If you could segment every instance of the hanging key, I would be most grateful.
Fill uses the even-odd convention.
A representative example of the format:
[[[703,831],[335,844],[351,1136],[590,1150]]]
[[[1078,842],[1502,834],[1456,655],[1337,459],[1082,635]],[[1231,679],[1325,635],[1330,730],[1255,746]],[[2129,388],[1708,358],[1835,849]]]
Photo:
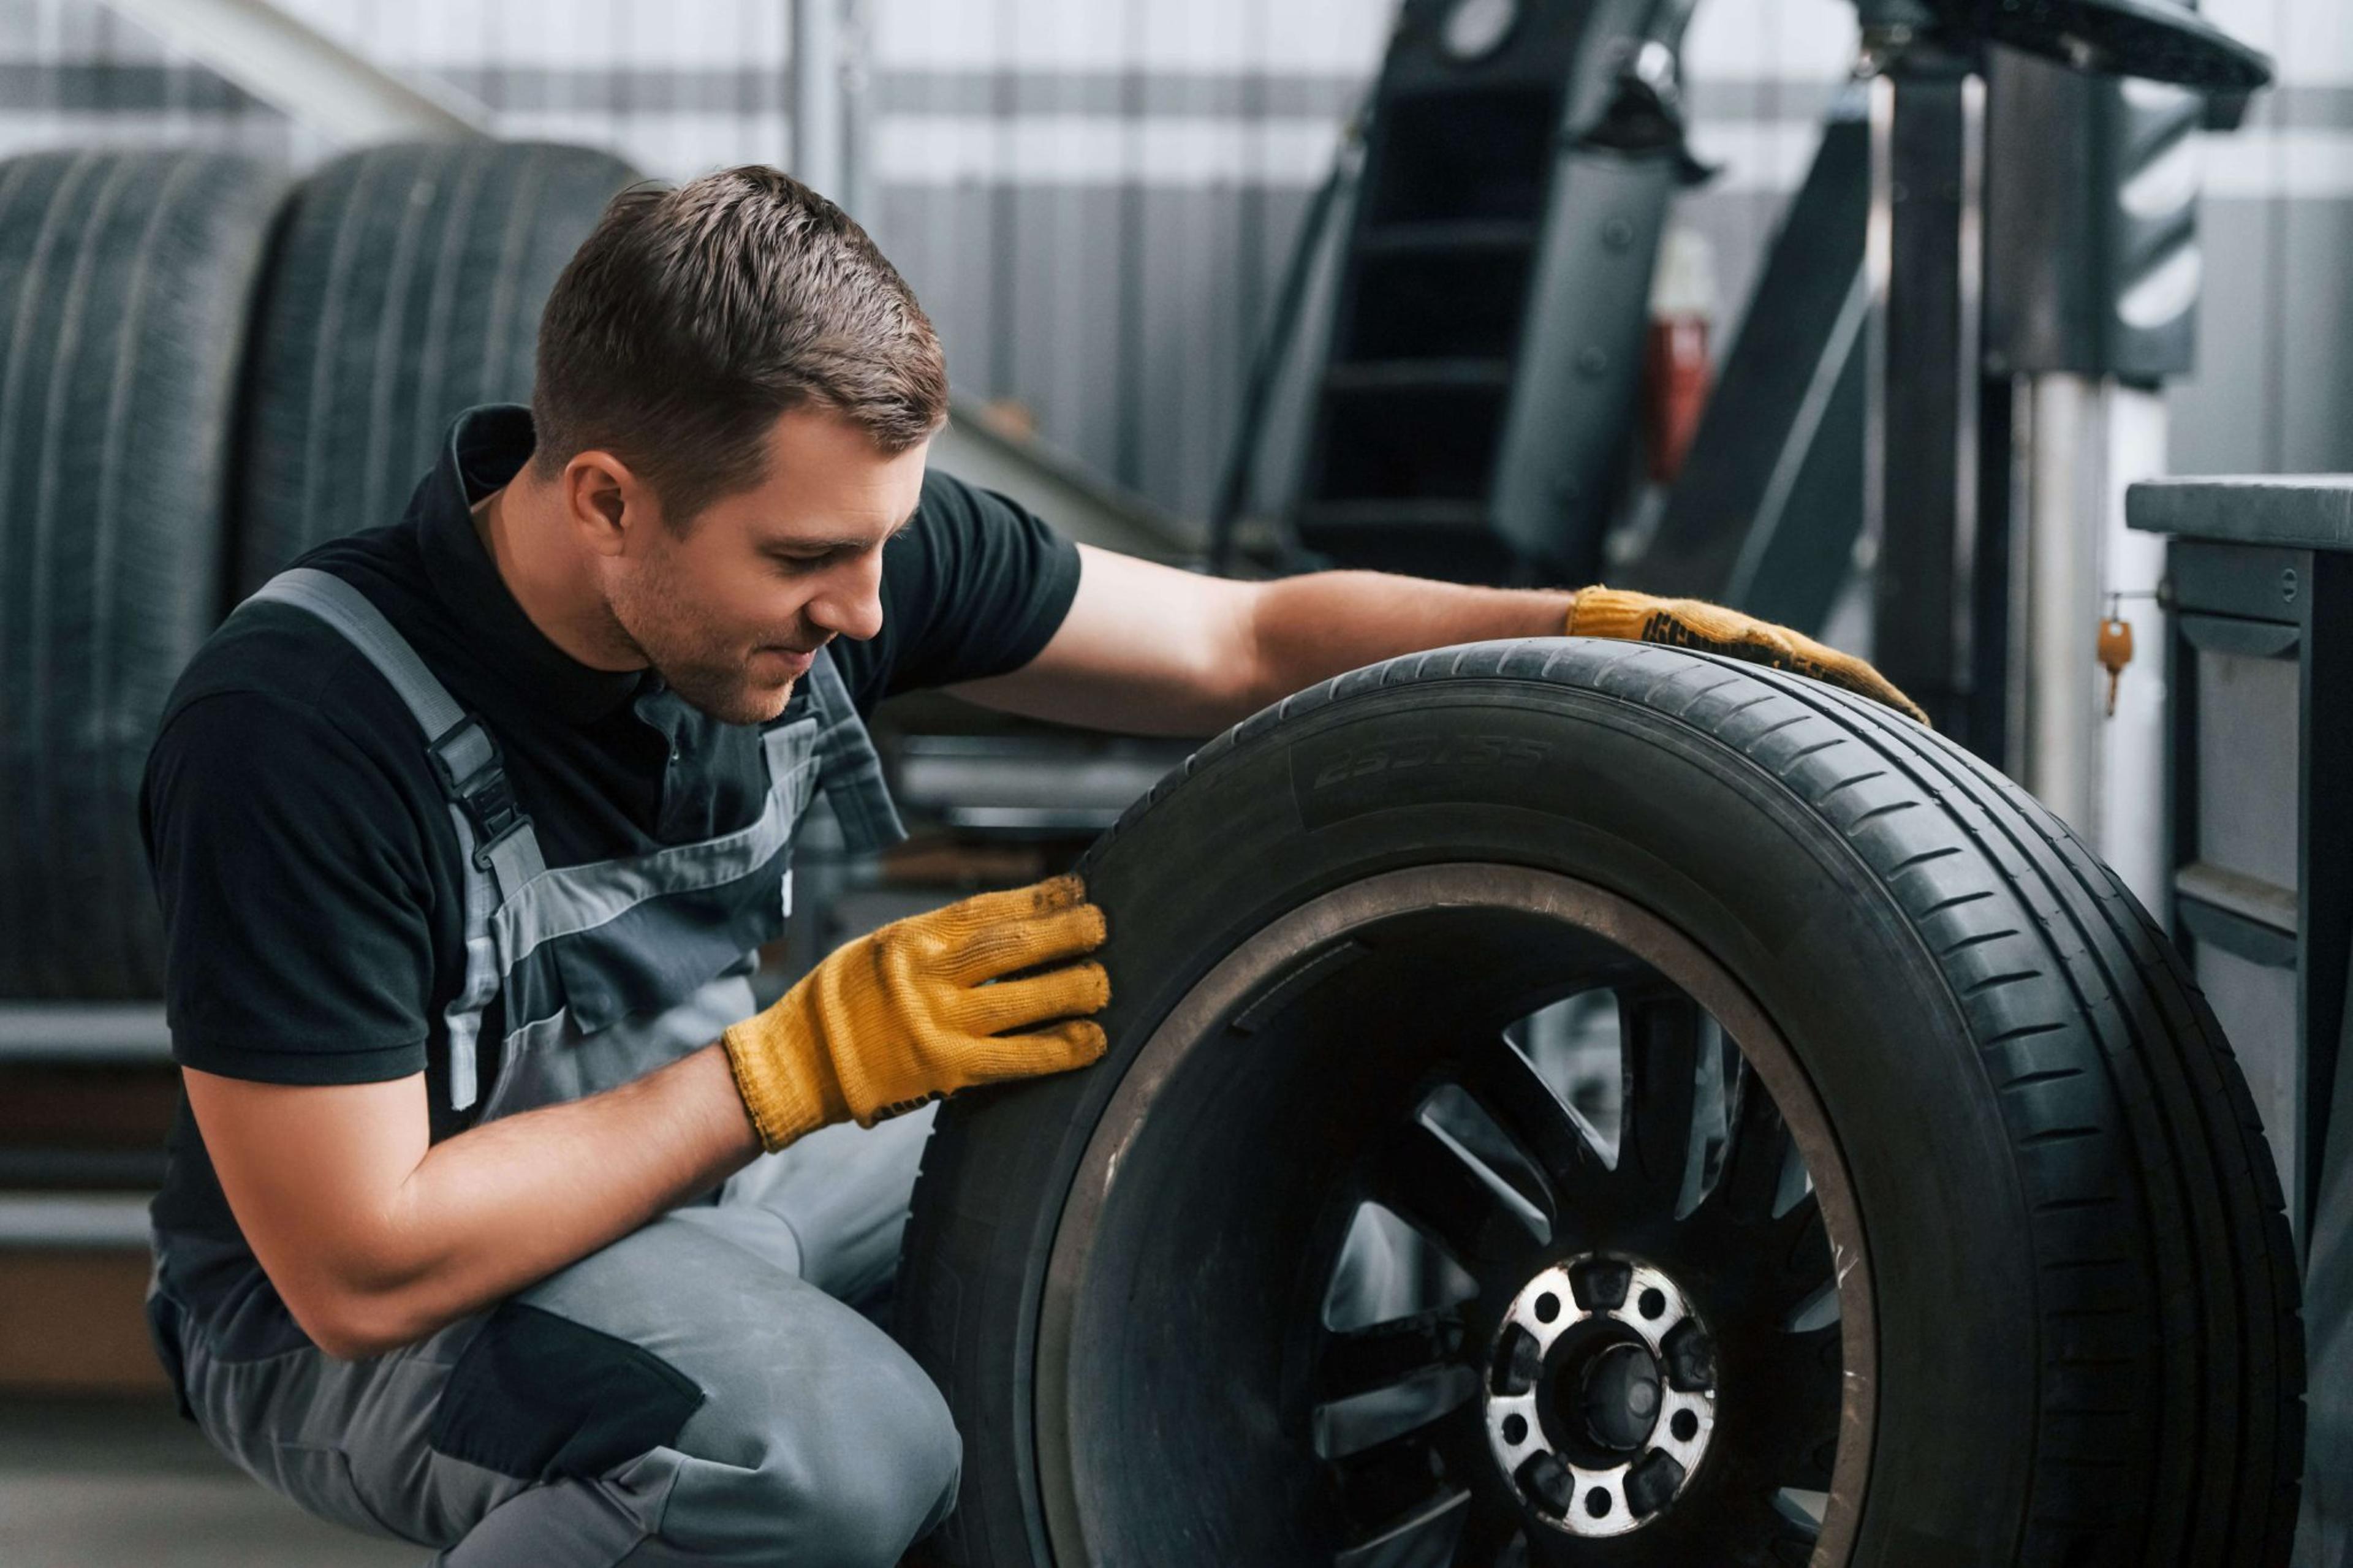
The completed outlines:
[[[2131,625],[2118,617],[2116,612],[2118,606],[2112,601],[2109,616],[2102,620],[2099,626],[2096,646],[2096,658],[2108,675],[2106,715],[2113,719],[2116,710],[2119,677],[2135,654]]]

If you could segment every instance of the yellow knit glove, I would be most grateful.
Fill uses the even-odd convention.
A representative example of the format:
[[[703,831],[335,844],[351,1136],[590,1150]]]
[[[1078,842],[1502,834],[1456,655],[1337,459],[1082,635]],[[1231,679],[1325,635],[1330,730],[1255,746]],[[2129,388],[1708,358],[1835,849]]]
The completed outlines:
[[[1106,1047],[1102,1026],[1076,1016],[1098,1012],[1109,1000],[1108,978],[1099,963],[1065,963],[1099,947],[1107,934],[1103,912],[1086,900],[1080,879],[1067,875],[1020,889],[987,894],[888,925],[834,952],[770,1008],[727,1029],[723,1037],[739,1091],[764,1145],[771,1152],[825,1125],[853,1119],[864,1127],[965,1088],[1072,1068],[1096,1061]],[[1047,963],[1060,965],[1038,974],[1004,978]]]
[[[1575,593],[1565,626],[1566,635],[1643,641],[1726,655],[1827,682],[1883,703],[1926,725],[1928,715],[1869,664],[1799,633],[1702,600],[1662,598],[1596,585]]]

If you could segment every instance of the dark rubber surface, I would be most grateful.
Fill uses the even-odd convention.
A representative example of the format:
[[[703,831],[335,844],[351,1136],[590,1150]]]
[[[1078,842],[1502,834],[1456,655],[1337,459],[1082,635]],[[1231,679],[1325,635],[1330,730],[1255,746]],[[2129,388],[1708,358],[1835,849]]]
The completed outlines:
[[[484,142],[374,146],[332,160],[301,183],[273,250],[267,299],[258,330],[242,440],[239,592],[249,592],[304,551],[327,538],[396,521],[453,416],[480,403],[529,400],[539,314],[557,278],[612,195],[638,177],[625,163],[595,150],[546,144]]]
[[[282,176],[254,160],[214,153],[90,151],[33,153],[0,163],[0,996],[102,1000],[161,994],[162,934],[138,837],[136,800],[146,748],[174,679],[216,620],[223,574],[231,404],[266,233],[284,187]]]
[[[952,1103],[928,1151],[907,1244],[899,1331],[950,1397],[966,1442],[961,1507],[934,1547],[948,1562],[1000,1568],[1047,1563],[1032,1387],[1042,1275],[1072,1171],[1119,1077],[1158,1020],[1210,965],[1267,921],[1333,887],[1405,864],[1486,858],[1545,867],[1616,889],[1681,927],[1746,985],[1791,1045],[1830,1117],[1863,1214],[1879,1321],[1878,1432],[1853,1561],[1919,1568],[1983,1563],[2192,1565],[2284,1563],[2294,1525],[2303,1416],[2295,1263],[2274,1169],[2239,1068],[2177,954],[2119,882],[2038,804],[1953,744],[1870,703],[1810,682],[1704,656],[1614,642],[1541,640],[1444,649],[1356,672],[1290,699],[1207,745],[1091,850],[1081,868],[1111,920],[1111,1054],[1101,1068]],[[1189,1517],[1180,1480],[1157,1518],[1120,1522],[1169,1568],[1219,1563],[1218,1520]]]

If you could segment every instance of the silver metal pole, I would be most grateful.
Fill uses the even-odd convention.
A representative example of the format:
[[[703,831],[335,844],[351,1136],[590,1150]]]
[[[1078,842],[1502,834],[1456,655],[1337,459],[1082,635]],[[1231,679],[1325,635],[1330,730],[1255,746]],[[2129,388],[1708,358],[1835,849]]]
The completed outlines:
[[[2026,608],[2029,647],[2027,786],[2045,805],[2084,835],[2093,835],[2101,710],[2095,649],[2105,447],[2104,410],[2099,379],[2064,372],[2034,376]]]
[[[1888,310],[1894,262],[1894,143],[1896,84],[1883,72],[1873,76],[1867,85],[1870,150],[1870,191],[1862,275],[1870,307],[1866,321],[1866,381],[1862,514],[1855,548],[1856,564],[1867,576],[1876,571],[1885,535],[1889,431],[1886,418]]]
[[[840,0],[794,0],[792,66],[792,163],[794,175],[820,193],[838,199],[842,193],[842,108],[840,73]]]
[[[835,198],[848,212],[871,227],[876,217],[876,176],[874,171],[874,119],[871,89],[871,68],[875,18],[873,0],[845,0],[845,19],[840,43],[839,77],[841,105],[840,179]]]
[[[491,118],[484,107],[445,85],[404,80],[265,0],[108,0],[109,4],[258,99],[335,142],[355,143],[396,140],[459,140],[488,135]]]

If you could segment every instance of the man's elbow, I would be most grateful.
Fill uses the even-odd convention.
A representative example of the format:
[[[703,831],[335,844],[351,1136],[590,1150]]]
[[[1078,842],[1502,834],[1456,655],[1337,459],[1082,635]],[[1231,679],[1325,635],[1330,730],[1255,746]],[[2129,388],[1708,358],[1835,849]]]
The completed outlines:
[[[1229,689],[1220,694],[1225,706],[1236,712],[1235,722],[1291,694],[1284,658],[1285,608],[1279,595],[1269,592],[1270,584],[1248,583],[1249,593],[1236,600],[1227,635],[1229,651],[1202,674],[1206,682],[1222,681]]]
[[[297,1324],[321,1351],[338,1361],[369,1360],[419,1342],[439,1326],[418,1304],[412,1291],[344,1279],[311,1279],[291,1288],[281,1282],[279,1294]]]
[[[361,1296],[324,1300],[314,1300],[301,1307],[287,1302],[297,1324],[321,1351],[335,1360],[350,1362],[372,1359],[417,1342],[431,1332],[431,1326],[395,1303]]]

